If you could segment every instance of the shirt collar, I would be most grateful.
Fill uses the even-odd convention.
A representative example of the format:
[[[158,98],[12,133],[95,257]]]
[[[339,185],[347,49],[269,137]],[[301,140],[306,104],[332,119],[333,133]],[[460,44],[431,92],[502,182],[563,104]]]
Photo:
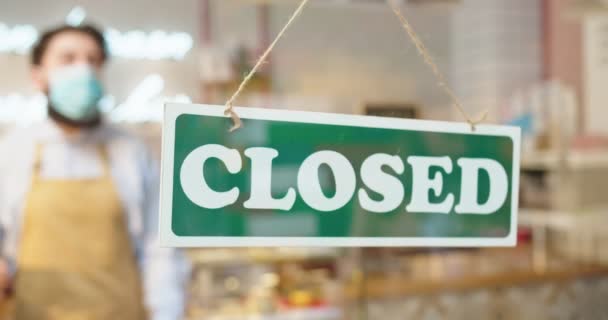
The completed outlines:
[[[62,143],[79,144],[96,143],[103,142],[104,138],[105,127],[103,124],[94,128],[85,128],[76,133],[70,134],[69,135],[64,132],[54,120],[47,118],[40,126],[38,132],[38,141],[51,143],[56,142]]]

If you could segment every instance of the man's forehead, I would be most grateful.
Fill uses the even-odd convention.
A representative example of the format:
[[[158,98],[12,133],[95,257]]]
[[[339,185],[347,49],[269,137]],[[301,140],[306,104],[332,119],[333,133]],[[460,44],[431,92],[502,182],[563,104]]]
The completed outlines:
[[[93,50],[100,54],[102,54],[101,50],[93,37],[82,32],[72,31],[65,31],[54,36],[50,41],[48,47],[49,52],[54,49],[68,49]]]

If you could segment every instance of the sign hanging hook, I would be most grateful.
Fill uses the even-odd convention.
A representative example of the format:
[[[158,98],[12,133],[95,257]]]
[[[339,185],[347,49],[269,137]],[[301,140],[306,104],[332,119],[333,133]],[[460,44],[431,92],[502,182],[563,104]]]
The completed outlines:
[[[242,127],[242,123],[238,114],[234,111],[233,104],[235,100],[240,94],[258,70],[265,62],[267,58],[278,42],[283,36],[291,25],[304,9],[309,0],[303,0],[299,6],[271,44],[259,59],[255,65],[243,80],[236,91],[226,103],[225,115],[230,115],[233,121],[233,125],[229,131],[232,132]]]

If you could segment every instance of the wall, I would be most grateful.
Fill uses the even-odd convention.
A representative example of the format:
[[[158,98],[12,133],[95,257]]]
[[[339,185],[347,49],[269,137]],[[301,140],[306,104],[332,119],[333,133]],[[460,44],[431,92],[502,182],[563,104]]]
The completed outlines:
[[[278,95],[308,97],[295,103],[308,103],[300,106],[285,106],[301,109],[316,109],[330,107],[329,111],[349,113],[356,112],[358,107],[366,101],[418,103],[428,117],[450,117],[446,110],[447,100],[437,88],[434,79],[407,38],[398,21],[388,7],[382,4],[335,5],[311,2],[278,45],[273,55],[274,89]],[[215,26],[215,38],[227,42],[243,41],[253,46],[257,38],[256,32],[255,5],[240,1],[214,1]],[[448,13],[445,9],[430,9],[407,7],[404,12],[421,35],[442,69],[449,70],[450,36]],[[296,2],[273,5],[271,9],[271,33],[273,38],[283,26],[295,8]]]
[[[608,91],[605,86],[608,81],[608,16],[604,15],[602,16],[589,16],[585,18],[583,30],[584,65],[585,97],[586,104],[585,117],[585,129],[588,133],[608,135],[608,129],[605,122],[608,118]]]
[[[563,84],[573,89],[577,96],[579,108],[579,130],[583,132],[586,125],[585,99],[585,83],[583,75],[583,34],[582,25],[579,19],[569,15],[569,6],[574,2],[571,0],[543,0],[544,5],[545,23],[545,49],[544,56],[545,60],[544,73],[545,80],[557,80]]]
[[[422,106],[423,117],[437,119],[462,119],[450,106],[450,102],[438,87],[436,79],[423,62],[394,15],[384,3],[342,5],[311,2],[276,48],[273,57],[273,70],[276,84],[275,91],[282,95],[296,95],[320,98],[301,102],[309,105],[292,106],[299,109],[322,109],[324,98],[334,112],[356,112],[362,103],[371,101],[390,102],[412,102]],[[435,7],[407,5],[402,11],[420,35],[458,95],[462,97],[466,109],[473,114],[489,108],[491,121],[497,120],[498,111],[515,90],[531,86],[541,80],[541,16],[539,0],[463,0],[457,5]],[[214,1],[214,11],[217,15],[215,23],[215,38],[225,41],[242,41],[254,45],[257,38],[256,32],[255,5],[240,1]],[[294,9],[297,1],[289,4],[277,4],[272,7],[272,36],[276,35]]]
[[[462,99],[465,109],[472,115],[478,115],[486,109],[489,113],[489,121],[500,121],[501,109],[505,107],[506,101],[518,90],[529,88],[541,80],[542,38],[540,0],[463,0],[461,5],[452,13],[452,81],[456,92]]]

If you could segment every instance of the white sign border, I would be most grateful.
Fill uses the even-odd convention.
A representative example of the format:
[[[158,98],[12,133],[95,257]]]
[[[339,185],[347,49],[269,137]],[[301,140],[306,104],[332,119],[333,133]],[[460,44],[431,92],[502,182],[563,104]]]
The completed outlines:
[[[509,247],[517,245],[517,219],[519,187],[521,130],[516,127],[489,125],[478,125],[474,132],[468,123],[417,120],[312,112],[271,109],[234,107],[236,111],[242,119],[251,119],[319,124],[340,125],[417,131],[479,135],[504,136],[511,138],[514,146],[513,157],[511,201],[512,212],[510,233],[507,237],[493,238],[453,238],[393,237],[382,238],[370,237],[199,237],[185,237],[175,235],[171,229],[172,213],[174,159],[175,125],[176,119],[183,114],[224,117],[225,106],[170,103],[166,103],[164,113],[162,151],[161,184],[160,215],[159,223],[160,233],[160,244],[164,247],[182,247],[186,248],[203,247],[369,247]]]

